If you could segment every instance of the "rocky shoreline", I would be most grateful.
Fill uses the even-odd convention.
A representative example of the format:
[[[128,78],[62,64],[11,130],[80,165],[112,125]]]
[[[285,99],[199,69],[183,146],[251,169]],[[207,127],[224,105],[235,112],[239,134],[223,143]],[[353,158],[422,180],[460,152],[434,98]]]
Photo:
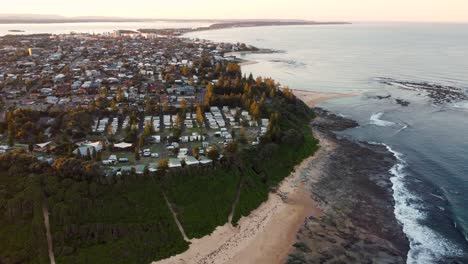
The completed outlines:
[[[270,193],[268,200],[246,217],[241,218],[237,227],[228,223],[218,228],[211,234],[199,239],[192,240],[188,251],[175,256],[152,264],[223,263],[384,263],[406,263],[409,243],[394,215],[394,207],[389,170],[396,162],[395,157],[383,146],[351,141],[336,135],[334,131],[339,131],[359,125],[354,121],[342,118],[315,107],[316,117],[312,123],[313,134],[320,142],[320,148],[317,153],[296,166],[295,171],[282,182],[275,191]],[[308,103],[311,107],[318,94],[309,93]]]
[[[467,90],[459,87],[444,85],[437,84],[426,82],[419,82],[403,81],[384,77],[375,78],[378,82],[386,85],[399,87],[399,88],[408,90],[423,93],[429,97],[436,105],[440,105],[446,103],[452,103],[461,101],[468,100]]]
[[[319,138],[323,138],[332,143],[325,146],[329,157],[323,156],[324,161],[315,163],[320,164],[323,175],[319,180],[307,181],[307,174],[303,179],[308,183],[313,199],[320,204],[323,211],[323,217],[308,217],[296,236],[296,242],[287,259],[286,263],[406,263],[407,254],[409,249],[409,242],[394,214],[394,206],[389,171],[396,161],[395,157],[385,147],[361,142],[356,142],[337,136],[334,131],[339,131],[358,126],[356,122],[332,114],[320,108],[315,108],[317,117],[312,124],[315,133]]]

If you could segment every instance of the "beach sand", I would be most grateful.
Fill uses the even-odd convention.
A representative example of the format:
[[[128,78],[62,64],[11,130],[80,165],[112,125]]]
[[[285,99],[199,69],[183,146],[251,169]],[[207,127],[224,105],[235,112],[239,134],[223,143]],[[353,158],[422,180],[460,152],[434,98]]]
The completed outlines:
[[[307,218],[312,217],[319,218],[322,214],[322,210],[312,198],[309,187],[311,182],[318,181],[323,175],[322,168],[327,161],[328,156],[333,149],[333,143],[317,134],[321,147],[315,155],[306,159],[296,167],[294,172],[283,181],[275,193],[270,193],[268,200],[261,205],[248,216],[240,219],[239,224],[235,227],[228,223],[216,229],[212,234],[199,239],[190,240],[191,244],[187,251],[173,257],[151,263],[157,264],[220,263],[269,263],[284,263],[296,240],[296,234]],[[320,93],[316,92],[294,91],[296,95],[311,107],[325,100],[354,95]]]
[[[295,240],[296,234],[308,216],[321,217],[322,211],[310,197],[310,194],[302,181],[304,175],[315,159],[321,155],[320,151],[315,155],[307,159],[297,166],[295,171],[281,183],[276,193],[269,193],[269,199],[247,217],[241,218],[237,227],[227,224],[216,229],[212,234],[199,239],[193,239],[188,251],[173,257],[153,263],[154,264],[215,263],[282,263],[288,255]]]
[[[293,89],[293,93],[295,94],[297,98],[301,99],[304,102],[310,107],[314,107],[321,103],[326,101],[328,100],[346,97],[350,97],[357,96],[360,94],[354,93],[339,93],[317,92],[313,91],[299,90]]]
[[[259,62],[256,61],[245,61],[238,64],[241,66],[243,66],[256,64]]]

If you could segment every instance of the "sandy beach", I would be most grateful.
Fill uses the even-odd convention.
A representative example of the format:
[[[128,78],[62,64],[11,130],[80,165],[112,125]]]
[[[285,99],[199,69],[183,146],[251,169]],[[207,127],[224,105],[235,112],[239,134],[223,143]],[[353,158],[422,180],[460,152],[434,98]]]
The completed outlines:
[[[199,239],[190,240],[190,247],[186,252],[151,264],[187,264],[196,263],[211,264],[226,263],[231,264],[244,263],[267,264],[284,263],[288,260],[304,261],[298,263],[314,263],[318,260],[331,260],[343,263],[404,263],[408,247],[408,242],[395,218],[392,209],[392,198],[388,170],[393,164],[391,153],[382,148],[371,146],[363,147],[351,141],[336,138],[333,131],[342,130],[358,125],[356,122],[332,115],[316,108],[318,116],[312,123],[314,135],[320,142],[320,148],[314,156],[308,158],[296,167],[294,172],[281,183],[276,192],[269,194],[268,200],[246,217],[240,219],[239,224],[235,227],[228,223],[216,229],[212,234]],[[344,94],[297,91],[294,93],[312,107],[329,99],[352,96],[357,94]],[[366,162],[356,161],[361,156],[367,157]],[[349,166],[342,164],[355,164]]]
[[[238,64],[241,66],[243,66],[256,64],[259,62],[256,61],[245,61]]]
[[[268,200],[246,217],[240,219],[239,224],[235,227],[229,223],[217,228],[212,234],[199,239],[190,240],[191,244],[189,249],[183,253],[152,264],[213,263],[284,263],[296,241],[296,235],[306,219],[310,217],[317,218],[322,216],[322,210],[312,198],[308,186],[322,177],[323,172],[322,168],[327,161],[329,154],[333,149],[333,143],[318,134],[316,136],[320,141],[321,148],[315,155],[305,160],[295,168],[295,172],[286,178],[280,185],[277,192],[269,194]],[[332,94],[315,92],[295,91],[296,96],[302,99],[311,107],[325,100],[354,95],[342,94]]]
[[[305,188],[304,179],[306,172],[308,178],[321,176],[319,171],[309,174],[311,167],[316,167],[315,161],[326,156],[326,149],[322,148],[314,156],[307,159],[297,166],[295,171],[281,183],[277,193],[270,193],[268,200],[246,217],[241,218],[237,227],[227,224],[216,229],[211,235],[198,239],[190,240],[191,244],[188,251],[173,257],[153,263],[154,264],[210,263],[283,263],[287,257],[295,240],[296,234],[308,216],[321,217],[322,211],[310,197],[310,192]]]
[[[310,107],[314,107],[321,103],[326,101],[328,100],[346,97],[350,97],[357,96],[360,94],[354,93],[334,93],[320,92],[301,90],[293,89],[293,91],[297,98],[301,99],[304,102]]]

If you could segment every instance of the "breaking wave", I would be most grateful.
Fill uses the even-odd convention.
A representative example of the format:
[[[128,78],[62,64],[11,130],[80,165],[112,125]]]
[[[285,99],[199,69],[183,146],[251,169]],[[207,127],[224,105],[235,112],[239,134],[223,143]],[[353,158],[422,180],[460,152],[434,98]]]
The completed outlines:
[[[464,109],[468,109],[468,101],[461,101],[463,102],[458,102],[453,104],[453,107],[458,108]]]
[[[442,236],[430,228],[422,224],[421,221],[425,220],[427,216],[423,209],[425,209],[420,198],[410,192],[406,185],[405,180],[406,176],[405,169],[407,166],[402,154],[393,150],[388,145],[382,144],[397,158],[398,162],[390,171],[393,176],[391,179],[394,199],[395,203],[394,213],[398,221],[402,224],[404,233],[407,235],[410,243],[410,249],[408,253],[407,264],[426,263],[436,263],[449,256],[454,257],[459,256],[463,254],[462,250]]]
[[[378,126],[386,127],[387,126],[392,126],[396,124],[390,121],[382,120],[381,117],[382,117],[384,113],[382,112],[381,112],[373,114],[370,118],[370,124],[372,124]]]
[[[405,130],[410,126],[408,125],[404,125],[403,127],[396,132],[394,133],[397,134],[403,131],[404,130]]]

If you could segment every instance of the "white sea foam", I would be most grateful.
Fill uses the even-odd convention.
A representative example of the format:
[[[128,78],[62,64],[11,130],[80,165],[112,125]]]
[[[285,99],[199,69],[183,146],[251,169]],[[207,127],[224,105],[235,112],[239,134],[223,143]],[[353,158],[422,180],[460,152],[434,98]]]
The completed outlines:
[[[410,126],[408,125],[404,125],[403,127],[396,132],[394,133],[397,134],[406,129]]]
[[[379,112],[374,114],[370,117],[370,123],[377,126],[381,126],[385,127],[386,126],[391,126],[396,124],[390,121],[382,120],[381,117],[382,117],[384,113],[383,112]]]
[[[426,263],[435,263],[449,256],[458,256],[463,253],[458,247],[436,232],[428,227],[421,224],[421,221],[427,217],[424,211],[424,207],[420,198],[410,192],[406,186],[405,181],[406,176],[405,169],[407,165],[403,158],[402,154],[395,151],[388,146],[384,144],[390,152],[394,154],[398,162],[390,171],[394,177],[391,178],[392,186],[394,192],[393,196],[395,201],[395,215],[398,221],[402,224],[404,233],[407,235],[410,243],[410,249],[407,260],[407,264]]]
[[[458,108],[464,109],[468,109],[468,101],[461,101],[463,102],[458,102],[453,104],[453,107]]]

